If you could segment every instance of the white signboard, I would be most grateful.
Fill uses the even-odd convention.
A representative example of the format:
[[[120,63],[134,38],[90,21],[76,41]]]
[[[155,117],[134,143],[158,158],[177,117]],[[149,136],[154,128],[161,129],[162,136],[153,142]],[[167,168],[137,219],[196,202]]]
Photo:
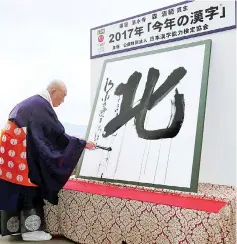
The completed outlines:
[[[91,58],[96,58],[104,56],[154,45],[167,43],[168,42],[204,35],[236,28],[236,1],[231,0],[229,1],[195,1],[179,3],[165,8],[140,15],[126,19],[102,26],[91,29]]]
[[[80,177],[92,178],[127,183],[157,185],[167,188],[197,191],[199,169],[206,98],[210,51],[211,44],[209,40],[186,45],[113,59],[105,61],[97,94],[87,134],[87,139],[105,147],[111,147],[112,151],[97,150],[86,152],[81,160]]]

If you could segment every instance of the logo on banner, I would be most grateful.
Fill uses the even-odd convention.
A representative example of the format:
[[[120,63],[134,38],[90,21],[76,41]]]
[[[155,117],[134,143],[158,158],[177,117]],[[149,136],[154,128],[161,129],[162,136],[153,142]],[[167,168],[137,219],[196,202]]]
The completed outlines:
[[[97,31],[97,49],[99,53],[103,53],[104,52],[105,38],[104,33],[105,35],[105,29],[101,29]]]
[[[105,34],[105,29],[103,29],[105,28],[101,29],[97,31],[97,35],[101,35]]]
[[[98,38],[98,42],[101,43],[104,41],[104,35],[99,35]]]

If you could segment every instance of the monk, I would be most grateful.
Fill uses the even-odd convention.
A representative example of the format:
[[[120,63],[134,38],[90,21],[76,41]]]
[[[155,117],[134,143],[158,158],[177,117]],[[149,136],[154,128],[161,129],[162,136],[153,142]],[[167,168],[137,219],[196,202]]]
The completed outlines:
[[[77,164],[84,149],[94,150],[96,146],[95,143],[86,141],[66,134],[63,126],[58,119],[56,114],[53,108],[58,106],[63,103],[67,93],[66,85],[61,80],[54,80],[48,85],[47,89],[38,94],[26,99],[14,107],[10,114],[5,127],[1,132],[0,145],[0,236],[21,234],[23,241],[45,241],[53,238],[50,234],[45,232],[44,213],[43,208],[45,200],[54,205],[58,205],[58,194],[70,177]]]

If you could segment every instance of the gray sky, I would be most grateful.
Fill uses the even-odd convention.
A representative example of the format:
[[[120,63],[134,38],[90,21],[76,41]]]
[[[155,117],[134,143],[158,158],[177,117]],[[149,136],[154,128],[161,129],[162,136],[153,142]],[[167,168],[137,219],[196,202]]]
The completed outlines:
[[[0,0],[0,79],[1,85],[0,108],[0,126],[2,121],[7,119],[8,114],[12,108],[16,103],[29,96],[33,95],[44,88],[51,79],[58,78],[64,80],[68,86],[68,96],[62,106],[56,110],[61,121],[76,124],[87,124],[90,113],[90,35],[90,28],[152,10],[178,2],[177,0],[151,0],[147,1],[127,0],[119,0],[118,2],[110,0],[90,0],[86,1],[76,0]]]

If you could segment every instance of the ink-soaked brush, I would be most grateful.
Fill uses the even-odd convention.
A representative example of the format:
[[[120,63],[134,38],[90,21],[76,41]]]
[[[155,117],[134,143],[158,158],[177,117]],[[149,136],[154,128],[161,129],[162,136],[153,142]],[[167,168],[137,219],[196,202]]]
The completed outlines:
[[[110,147],[105,147],[97,145],[96,146],[95,148],[98,149],[100,149],[108,151],[112,151],[112,148]]]

